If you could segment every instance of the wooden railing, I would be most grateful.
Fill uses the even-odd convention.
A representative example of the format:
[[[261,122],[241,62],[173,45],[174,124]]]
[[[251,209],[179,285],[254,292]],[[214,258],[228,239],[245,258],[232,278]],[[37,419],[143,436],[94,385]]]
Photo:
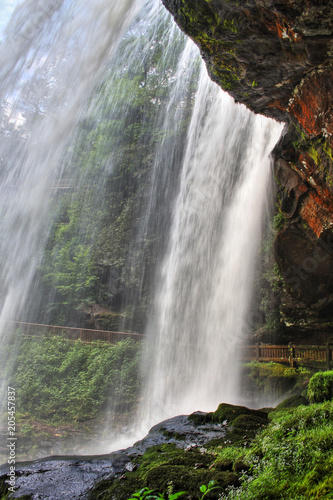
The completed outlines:
[[[291,367],[303,364],[310,366],[324,366],[328,370],[332,367],[333,369],[333,344],[328,343],[328,344],[320,346],[312,345],[295,345],[291,343],[287,345],[269,345],[256,343],[258,344],[241,346],[239,348],[240,358],[244,361],[249,361],[266,362],[270,361],[284,363],[289,363]]]
[[[15,328],[19,328],[22,335],[29,337],[42,337],[61,336],[66,339],[74,341],[80,340],[84,342],[104,341],[112,344],[118,342],[127,338],[131,338],[137,341],[142,339],[143,335],[131,332],[118,332],[102,330],[96,330],[59,326],[39,324],[20,322],[11,322],[12,326]]]
[[[244,345],[238,347],[238,358],[242,361],[272,362],[287,363],[291,366],[297,366],[301,364],[317,367],[323,367],[328,370],[333,369],[333,343],[319,346],[315,345],[295,345],[291,343],[287,345],[270,345],[257,343],[252,345]],[[75,341],[80,340],[84,342],[104,341],[112,344],[118,342],[127,338],[131,338],[137,341],[142,340],[144,335],[132,332],[118,332],[102,330],[96,330],[68,327],[49,325],[20,322],[11,322],[11,325],[20,329],[22,335],[29,337],[49,337],[58,335],[69,340]]]

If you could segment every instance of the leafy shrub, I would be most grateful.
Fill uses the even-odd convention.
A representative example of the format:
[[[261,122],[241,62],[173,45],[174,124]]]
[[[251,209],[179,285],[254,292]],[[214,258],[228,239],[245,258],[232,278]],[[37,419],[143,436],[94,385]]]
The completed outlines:
[[[311,403],[318,403],[326,401],[329,401],[333,399],[333,371],[328,371],[326,372],[318,372],[310,379],[309,383],[307,396]]]
[[[328,498],[332,498],[331,494],[333,490],[333,462],[332,458],[333,440],[333,408],[331,403],[323,403],[276,411],[270,413],[271,423],[263,432],[258,434],[246,457],[246,461],[249,465],[249,471],[245,471],[241,479],[242,487],[230,487],[222,498],[226,500],[237,499],[243,500],[282,499],[298,500]]]
[[[56,423],[83,420],[95,417],[104,406],[112,404],[113,408],[121,410],[129,410],[136,402],[139,389],[139,378],[138,374],[140,350],[140,346],[131,339],[127,339],[114,345],[100,343],[85,344],[80,341],[71,342],[58,337],[40,340],[36,339],[24,341],[20,347],[13,378],[10,384],[17,388],[17,405],[19,411],[37,419]]]

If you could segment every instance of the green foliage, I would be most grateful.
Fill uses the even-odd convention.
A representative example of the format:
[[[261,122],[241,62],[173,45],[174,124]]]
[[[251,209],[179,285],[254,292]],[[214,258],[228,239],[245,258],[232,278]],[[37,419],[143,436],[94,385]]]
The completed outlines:
[[[279,231],[283,226],[286,220],[284,214],[280,211],[278,211],[274,217],[272,223],[272,227],[275,231]]]
[[[270,362],[266,363],[260,363],[253,361],[243,364],[243,375],[247,389],[248,390],[260,395],[271,398],[273,396],[277,398],[301,393],[306,390],[307,386],[314,371],[301,367],[297,368],[279,363]]]
[[[172,444],[162,444],[150,448],[141,456],[135,458],[139,465],[135,471],[126,473],[126,481],[121,480],[105,481],[99,484],[90,494],[90,499],[100,498],[106,500],[110,498],[117,498],[117,500],[126,500],[134,497],[133,490],[138,495],[148,494],[156,495],[156,498],[174,499],[179,497],[174,496],[186,491],[186,498],[200,500],[201,498],[217,499],[222,489],[228,484],[236,484],[237,476],[233,471],[215,468],[216,454],[211,452],[206,453],[202,450],[196,449],[185,451]]]
[[[133,494],[131,498],[127,500],[138,500],[136,499],[142,500],[146,498],[148,499],[155,498],[150,494],[153,493],[153,490],[150,490],[150,489],[146,487]]]
[[[304,406],[270,413],[271,423],[263,432],[258,435],[247,455],[246,459],[250,466],[241,478],[242,486],[237,488],[232,487],[222,498],[229,499],[276,499],[293,500],[327,498],[332,498],[331,494],[333,487],[333,462],[332,458],[333,440],[333,409],[331,403],[325,403],[320,405]]]
[[[238,499],[247,500],[279,499],[284,500],[309,500],[332,498],[333,484],[333,407],[331,401],[307,406],[301,405],[290,408],[278,408],[269,413],[269,423],[264,427],[257,428],[255,439],[247,446],[236,446],[225,440],[214,440],[203,448],[185,451],[177,448],[173,445],[167,444],[151,447],[137,460],[139,465],[136,471],[126,473],[126,481],[114,480],[111,484],[106,481],[93,491],[90,498],[98,498],[102,499],[117,498],[117,500],[138,498],[146,492],[154,498],[167,498],[167,494],[187,490],[187,498],[199,500],[218,498],[226,500]],[[239,418],[249,419],[251,410],[240,413],[240,407],[235,407],[232,423],[233,427]],[[131,491],[137,491],[136,495],[131,495]],[[165,491],[162,495],[155,491]]]
[[[333,371],[328,371],[324,372],[319,372],[313,375],[309,382],[308,391],[308,398],[311,403],[318,403],[326,401],[329,401],[333,399]]]
[[[175,35],[173,50],[166,58],[165,49],[171,35],[162,18],[159,25],[130,28],[117,53],[117,62],[112,61],[91,99],[90,107],[78,128],[75,144],[68,152],[64,162],[66,170],[64,176],[72,179],[73,189],[57,195],[55,202],[55,219],[40,272],[41,278],[41,294],[44,298],[36,313],[37,321],[60,324],[69,323],[74,310],[86,310],[96,302],[112,312],[122,314],[126,308],[131,307],[134,315],[125,314],[123,328],[141,331],[145,322],[146,312],[151,296],[150,289],[154,274],[154,266],[166,233],[164,226],[159,218],[170,209],[170,194],[159,196],[158,202],[159,210],[150,209],[154,203],[152,196],[155,166],[163,165],[163,175],[171,193],[181,160],[188,123],[192,107],[199,66],[193,73],[184,68],[188,84],[181,89],[174,106],[169,106],[170,98],[177,84],[175,76],[184,38],[181,33]],[[135,60],[129,61],[133,54],[140,54]]]
[[[79,341],[72,342],[56,337],[40,340],[34,339],[23,342],[20,347],[11,384],[17,388],[17,407],[21,413],[37,419],[49,422],[70,422],[83,420],[95,417],[105,405],[112,403],[114,407],[122,410],[131,408],[137,401],[139,385],[138,369],[140,350],[139,345],[130,339],[111,345],[103,343],[85,344]],[[22,432],[26,435],[31,431],[30,427],[23,425]]]
[[[167,497],[165,497],[165,493],[154,493],[154,490],[150,490],[149,488],[145,487],[138,492],[134,493],[131,498],[127,499],[130,500],[144,500],[142,499],[157,500],[159,499],[164,500],[175,500],[186,493],[186,492],[171,493],[167,493]]]
[[[135,493],[127,500],[142,500],[146,498],[150,500],[177,500],[181,496],[187,493],[184,491],[175,493],[169,492],[163,493],[153,492],[155,491],[150,489],[146,487]],[[213,480],[206,485],[204,484],[200,486],[200,492],[203,493],[199,500],[201,500],[213,490],[219,488],[216,486],[216,482]],[[167,493],[167,497],[165,496]]]
[[[204,494],[200,497],[200,500],[203,500],[204,497],[209,494],[212,490],[216,489],[220,488],[219,487],[216,482],[217,481],[212,480],[206,486],[205,484],[200,486],[200,492]]]

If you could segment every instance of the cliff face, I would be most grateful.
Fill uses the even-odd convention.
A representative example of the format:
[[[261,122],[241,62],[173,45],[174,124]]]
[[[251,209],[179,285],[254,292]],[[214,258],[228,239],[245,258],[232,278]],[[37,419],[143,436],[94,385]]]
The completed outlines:
[[[286,122],[285,134],[275,149],[275,172],[278,188],[278,205],[285,219],[277,235],[275,243],[276,258],[283,276],[286,290],[281,306],[282,313],[296,322],[304,318],[308,322],[331,321],[333,312],[333,132],[333,83],[333,0],[163,0],[164,5],[174,16],[177,23],[199,46],[211,77],[238,102],[243,103],[255,112]]]

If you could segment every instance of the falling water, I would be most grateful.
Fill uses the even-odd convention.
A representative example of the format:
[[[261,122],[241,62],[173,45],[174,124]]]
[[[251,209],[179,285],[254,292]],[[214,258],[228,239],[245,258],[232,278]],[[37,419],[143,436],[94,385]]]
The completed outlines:
[[[0,329],[2,349],[10,338],[9,320],[17,320],[23,314],[36,270],[41,261],[51,219],[50,206],[50,187],[55,186],[62,175],[64,151],[78,121],[86,99],[105,64],[117,47],[124,32],[137,10],[140,3],[133,0],[109,1],[26,0],[17,7],[5,31],[0,49],[0,101],[1,105],[0,180],[0,268],[1,284],[0,307]],[[0,401],[5,405],[8,377],[1,377]],[[15,353],[13,348],[10,362],[15,363]],[[7,363],[8,359],[2,359],[1,364]]]
[[[46,212],[49,199],[48,189],[55,184],[61,175],[61,156],[67,143],[68,136],[77,122],[82,108],[83,100],[96,80],[96,74],[119,42],[119,38],[134,12],[134,2],[100,2],[69,2],[59,1],[26,2],[17,8],[7,31],[5,40],[1,48],[0,59],[1,102],[4,115],[11,128],[11,136],[1,142],[1,205],[2,223],[1,234],[6,236],[1,242],[2,284],[3,295],[1,303],[0,323],[18,316],[25,303],[33,275],[43,250],[46,232],[43,228],[48,221],[40,216]]]
[[[220,402],[239,402],[239,368],[237,348],[249,332],[249,311],[256,259],[260,243],[263,213],[269,192],[270,164],[269,155],[281,133],[281,125],[271,120],[252,114],[243,106],[238,105],[209,80],[204,67],[188,134],[187,152],[183,163],[180,191],[174,210],[172,226],[167,253],[162,265],[153,318],[148,326],[146,359],[147,379],[143,413],[149,423],[177,414],[199,410],[213,411]]]
[[[141,416],[144,426],[169,416],[198,409],[212,410],[222,401],[236,401],[238,397],[238,367],[235,350],[247,333],[253,276],[270,173],[269,155],[281,132],[281,125],[252,113],[238,105],[209,80],[203,64],[194,106],[192,93],[184,91],[193,81],[198,59],[198,49],[183,37],[183,48],[179,53],[177,67],[171,77],[166,71],[165,79],[174,82],[166,104],[156,111],[155,124],[163,132],[159,147],[152,152],[154,158],[143,206],[128,256],[133,268],[140,271],[139,288],[144,280],[144,260],[135,259],[144,252],[147,235],[154,234],[165,247],[154,254],[163,261],[157,267],[155,301],[146,333],[145,380]],[[16,10],[0,47],[0,89],[2,112],[0,156],[0,240],[1,270],[0,325],[24,315],[36,270],[42,259],[51,220],[49,187],[56,185],[68,168],[66,152],[80,118],[84,115],[84,102],[105,65],[119,45],[121,37],[143,2],[132,0],[118,2],[114,0],[75,1],[65,0],[25,0]],[[173,53],[174,36],[180,38],[176,26],[158,31],[156,24],[156,37],[163,33],[164,61]],[[134,52],[116,55],[120,68],[136,64],[142,55]],[[187,140],[180,145],[170,145],[170,136]],[[105,102],[92,99],[92,106],[104,110]],[[191,108],[192,114],[187,131],[182,128]],[[156,22],[156,8],[152,19],[143,11],[149,25]],[[115,77],[106,89],[108,93],[117,87]],[[120,101],[115,94],[111,100],[114,110]],[[117,75],[115,67],[111,66],[108,71]],[[158,95],[151,100],[157,103]]]

